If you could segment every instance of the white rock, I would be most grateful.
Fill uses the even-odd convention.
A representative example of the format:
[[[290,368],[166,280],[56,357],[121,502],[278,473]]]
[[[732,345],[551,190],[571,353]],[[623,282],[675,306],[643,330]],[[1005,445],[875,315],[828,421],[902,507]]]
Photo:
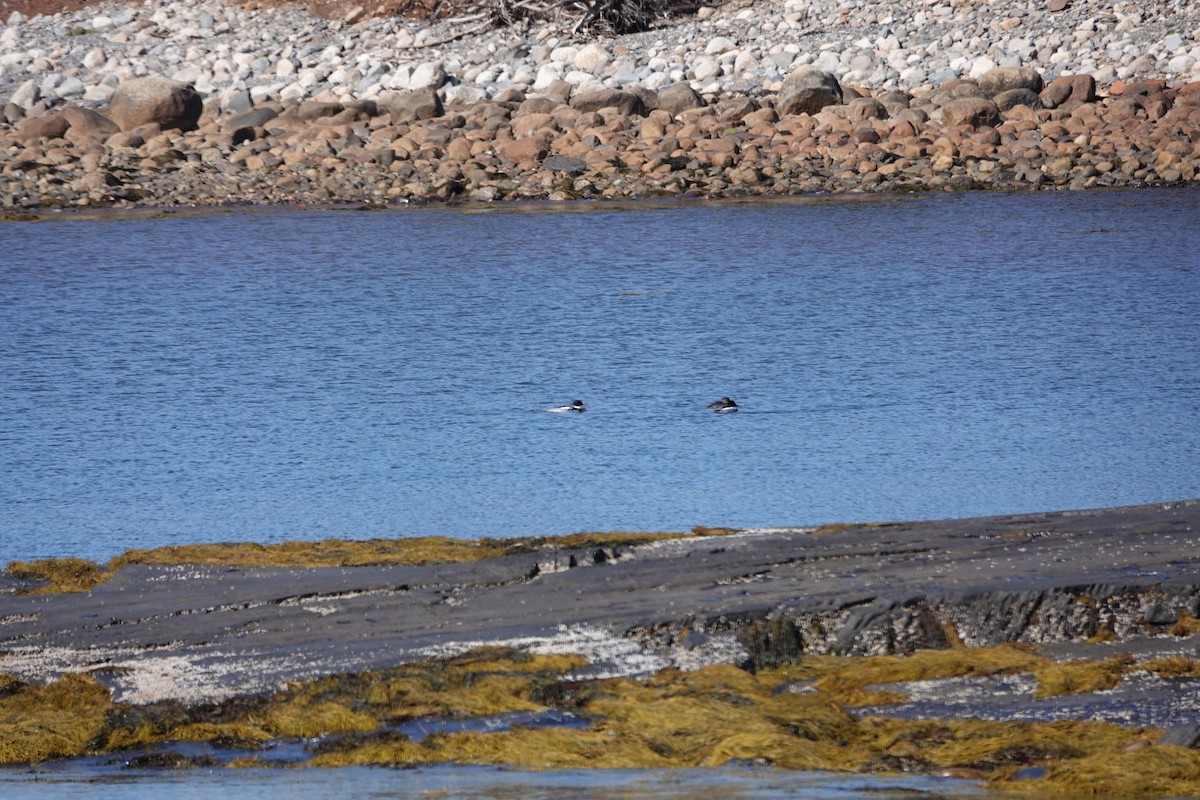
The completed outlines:
[[[102,102],[110,100],[116,88],[102,83],[87,88],[83,95],[82,100],[89,102]]]
[[[737,43],[730,38],[722,36],[718,36],[709,41],[705,48],[705,53],[709,55],[717,55],[737,48]]]
[[[383,85],[387,88],[395,90],[407,90],[410,86],[412,68],[406,64],[402,64],[395,68],[383,81]]]
[[[55,90],[58,96],[62,98],[71,98],[80,96],[84,94],[86,88],[82,81],[76,77],[68,77],[59,84]]]
[[[326,79],[325,70],[316,68],[306,68],[299,71],[296,77],[299,84],[307,89],[311,89]],[[345,75],[344,70],[338,70],[328,76],[330,82],[336,84],[345,82],[344,79]]]
[[[839,54],[830,50],[826,50],[819,55],[813,63],[813,67],[826,72],[839,73],[844,71]]]
[[[747,51],[740,51],[734,62],[733,68],[734,74],[738,75],[758,69],[760,64],[757,58]]]
[[[92,69],[96,69],[104,65],[107,59],[104,52],[101,48],[97,47],[89,51],[82,60],[83,66]]]
[[[855,71],[868,72],[874,69],[875,65],[875,61],[873,57],[866,53],[860,53],[851,59],[849,65],[850,69]]]
[[[670,83],[670,77],[665,73],[655,73],[643,80],[643,85],[650,89],[655,91]]]
[[[282,89],[279,95],[281,100],[285,102],[295,100],[300,100],[307,96],[307,91],[297,83],[292,83]]]
[[[446,74],[441,62],[422,62],[413,71],[409,83],[409,88],[414,90],[427,88],[438,89],[446,82]]]
[[[476,86],[471,86],[464,84],[451,86],[446,88],[446,98],[447,102],[455,101],[465,104],[472,104],[487,99],[487,92]]]
[[[579,48],[572,46],[562,46],[553,48],[550,54],[550,60],[556,63],[561,64],[573,63],[578,52]]]
[[[579,85],[599,83],[598,79],[590,73],[579,70],[569,70],[564,73],[563,80],[578,86]]]
[[[290,77],[296,73],[296,66],[289,58],[283,58],[277,62],[274,73],[275,77],[280,78]]]
[[[576,69],[592,74],[598,74],[610,61],[610,53],[603,47],[596,43],[590,43],[579,50],[572,61]]]
[[[1167,70],[1176,74],[1189,74],[1197,62],[1195,58],[1188,54],[1173,57],[1168,63]]]
[[[969,70],[969,76],[974,79],[978,79],[988,72],[997,67],[997,63],[987,56],[981,56],[973,61]]]
[[[546,90],[554,81],[562,78],[562,72],[559,65],[552,63],[547,63],[538,68],[533,85],[534,91],[538,92]]]
[[[28,109],[39,100],[41,95],[37,80],[29,79],[20,85],[10,98],[10,102],[23,108]]]
[[[715,77],[719,76],[721,72],[721,65],[716,59],[709,56],[702,56],[696,58],[693,62],[690,70],[694,80],[702,82],[708,81]]]

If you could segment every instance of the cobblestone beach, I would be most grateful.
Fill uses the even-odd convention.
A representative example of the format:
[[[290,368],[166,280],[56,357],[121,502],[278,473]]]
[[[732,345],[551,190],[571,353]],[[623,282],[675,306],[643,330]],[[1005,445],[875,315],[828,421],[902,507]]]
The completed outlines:
[[[463,21],[420,22],[373,14],[349,3],[326,19],[297,6],[271,7],[197,0],[170,3],[102,4],[48,15],[12,0],[0,7],[0,203],[10,211],[52,207],[323,203],[372,204],[466,200],[775,196],[833,192],[1069,188],[1191,183],[1200,179],[1200,7],[1180,0],[1140,3],[907,0],[889,4],[798,0],[734,2],[664,22],[650,31],[615,37],[572,35],[571,24],[528,23],[480,30]]]

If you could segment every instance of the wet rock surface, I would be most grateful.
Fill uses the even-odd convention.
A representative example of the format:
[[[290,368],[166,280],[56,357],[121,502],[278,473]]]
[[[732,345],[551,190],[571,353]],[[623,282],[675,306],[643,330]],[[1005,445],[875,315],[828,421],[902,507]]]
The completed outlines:
[[[139,703],[169,698],[191,703],[275,689],[286,681],[379,668],[499,643],[545,653],[580,653],[590,661],[577,677],[647,674],[668,666],[687,668],[722,662],[762,668],[792,660],[801,653],[880,654],[944,647],[956,639],[969,646],[1027,641],[1071,658],[1073,648],[1119,648],[1143,655],[1173,653],[1196,656],[1195,639],[1171,634],[1181,618],[1200,616],[1200,500],[1129,508],[806,530],[747,531],[728,536],[671,540],[636,547],[559,550],[461,564],[305,569],[128,566],[87,594],[0,597],[0,672],[41,681],[69,671],[87,671],[110,686],[118,700]],[[1108,644],[1080,644],[1089,638],[1108,639]]]
[[[874,713],[911,719],[972,718],[1001,721],[1021,720],[1038,722],[1079,719],[1102,720],[1128,726],[1169,729],[1172,743],[1200,723],[1200,679],[1163,679],[1141,672],[1128,676],[1115,688],[1098,692],[1086,692],[1054,697],[1035,697],[1036,682],[1026,676],[1015,675],[983,678],[958,678],[889,684],[889,689],[909,696],[908,702],[860,709],[862,714]],[[1189,649],[1193,657],[1200,655],[1193,644]]]

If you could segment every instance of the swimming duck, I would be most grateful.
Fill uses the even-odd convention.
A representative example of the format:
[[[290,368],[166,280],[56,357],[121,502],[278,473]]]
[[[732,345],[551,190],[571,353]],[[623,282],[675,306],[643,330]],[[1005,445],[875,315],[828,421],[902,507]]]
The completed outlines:
[[[707,405],[706,408],[710,408],[714,409],[716,413],[726,413],[738,411],[738,405],[730,398],[726,396]]]
[[[570,405],[548,408],[547,411],[556,413],[567,412],[574,412],[581,413],[586,411],[586,406],[583,401],[576,399]]]

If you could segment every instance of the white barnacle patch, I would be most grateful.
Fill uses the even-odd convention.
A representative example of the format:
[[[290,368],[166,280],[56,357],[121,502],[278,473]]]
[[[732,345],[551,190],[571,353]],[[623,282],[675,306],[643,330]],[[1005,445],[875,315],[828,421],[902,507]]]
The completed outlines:
[[[338,609],[332,606],[328,606],[310,605],[306,604],[300,606],[302,610],[311,613],[324,617],[336,613]]]
[[[155,567],[154,571],[144,578],[145,582],[150,583],[183,582],[210,578],[212,570],[199,569],[191,565],[168,565]]]
[[[564,677],[567,681],[628,677],[652,674],[669,667],[692,671],[714,664],[744,661],[748,654],[733,634],[710,636],[695,647],[655,647],[615,633],[598,626],[584,625],[563,625],[552,634],[507,639],[463,641],[424,649],[413,654],[425,658],[449,658],[480,647],[493,646],[512,647],[543,655],[580,655],[588,661],[586,666]]]

